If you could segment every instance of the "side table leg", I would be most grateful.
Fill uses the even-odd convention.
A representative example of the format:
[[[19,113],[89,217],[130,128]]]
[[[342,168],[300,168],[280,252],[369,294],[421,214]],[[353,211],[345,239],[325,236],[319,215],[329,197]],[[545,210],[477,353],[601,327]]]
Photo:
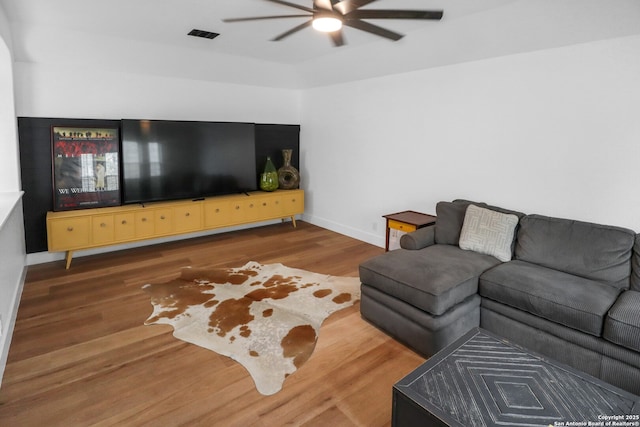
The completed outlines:
[[[386,219],[386,231],[385,248],[385,252],[388,252],[389,250],[390,231],[389,223],[389,219]]]

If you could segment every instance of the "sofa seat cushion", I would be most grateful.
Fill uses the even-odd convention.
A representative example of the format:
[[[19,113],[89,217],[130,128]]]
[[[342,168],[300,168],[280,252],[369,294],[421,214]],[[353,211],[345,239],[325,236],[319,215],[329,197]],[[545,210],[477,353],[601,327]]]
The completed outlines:
[[[498,266],[484,273],[480,278],[479,292],[481,296],[525,311],[540,317],[595,336],[601,336],[605,316],[621,291],[609,285],[533,264],[516,260]]]
[[[420,250],[412,250],[398,249],[370,259],[362,263],[359,268],[361,282],[433,315],[440,315],[478,291],[478,279],[481,273],[501,262],[496,257],[463,250],[455,246],[437,244]]]
[[[640,292],[634,291],[625,291],[617,300],[609,312],[605,321],[603,337],[607,340],[635,351],[640,352]]]

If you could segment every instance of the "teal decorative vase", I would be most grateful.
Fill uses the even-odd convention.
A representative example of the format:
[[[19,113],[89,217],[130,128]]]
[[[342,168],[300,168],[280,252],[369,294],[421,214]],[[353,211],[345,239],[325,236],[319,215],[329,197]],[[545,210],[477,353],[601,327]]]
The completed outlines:
[[[278,173],[269,156],[267,158],[264,171],[261,175],[260,180],[260,189],[264,191],[274,191],[278,189]]]
[[[282,151],[284,164],[278,171],[279,188],[286,189],[297,189],[299,185],[300,178],[298,170],[293,166],[291,164],[292,149],[283,149]]]

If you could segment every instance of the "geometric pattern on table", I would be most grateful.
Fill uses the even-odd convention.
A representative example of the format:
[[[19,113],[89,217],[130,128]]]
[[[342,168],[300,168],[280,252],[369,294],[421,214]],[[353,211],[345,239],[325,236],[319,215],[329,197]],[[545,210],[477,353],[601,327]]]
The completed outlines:
[[[412,391],[412,398],[419,397],[418,403],[423,399],[446,416],[465,426],[549,426],[555,422],[580,421],[598,421],[601,415],[631,414],[636,402],[631,395],[621,390],[615,390],[593,378],[587,377],[540,356],[534,355],[477,330],[475,334],[464,344],[435,363],[436,364],[405,387]]]

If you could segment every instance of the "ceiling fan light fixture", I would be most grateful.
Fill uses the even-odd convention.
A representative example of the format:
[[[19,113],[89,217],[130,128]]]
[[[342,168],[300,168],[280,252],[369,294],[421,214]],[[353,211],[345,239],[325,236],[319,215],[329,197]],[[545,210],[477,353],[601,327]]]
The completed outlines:
[[[340,30],[342,27],[342,21],[336,17],[330,16],[322,16],[313,19],[312,25],[315,30],[322,32],[332,32]]]

